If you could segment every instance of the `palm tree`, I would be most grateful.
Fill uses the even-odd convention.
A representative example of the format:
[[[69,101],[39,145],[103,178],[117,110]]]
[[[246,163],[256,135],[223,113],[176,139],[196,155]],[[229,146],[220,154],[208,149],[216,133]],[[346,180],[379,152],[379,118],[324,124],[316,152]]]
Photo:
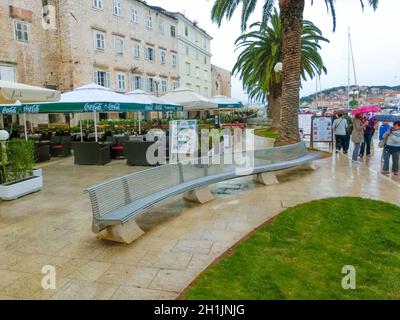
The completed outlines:
[[[274,66],[281,61],[282,34],[280,18],[276,8],[270,20],[270,24],[258,22],[251,26],[254,30],[239,37],[236,41],[236,50],[244,49],[239,56],[233,70],[234,74],[239,75],[245,89],[251,99],[264,102],[268,99],[269,111],[269,115],[272,119],[272,126],[275,130],[280,127],[280,117],[282,86],[281,78],[279,73],[275,73]],[[321,48],[319,43],[320,41],[329,42],[326,38],[322,37],[322,32],[310,21],[304,21],[301,40],[302,47],[301,54],[302,59],[301,64],[301,77],[304,81],[308,77],[312,78],[326,71],[322,58],[318,52]]]
[[[281,126],[275,145],[282,145],[294,143],[300,141],[298,129],[298,124],[297,109],[299,104],[301,65],[301,37],[303,22],[303,15],[305,4],[305,0],[277,0],[279,5],[282,31],[283,35],[282,40],[282,60],[283,66],[282,81]],[[247,23],[250,16],[256,8],[257,0],[216,0],[212,9],[212,20],[220,25],[224,18],[230,19],[240,4],[242,4],[241,25],[242,30],[246,29]],[[275,0],[264,0],[263,11],[263,21],[267,22],[275,5]],[[324,0],[328,9],[333,17],[333,29],[335,32],[336,23],[335,0]],[[366,1],[375,11],[380,0],[359,0],[363,9]],[[311,0],[312,5],[314,0]]]

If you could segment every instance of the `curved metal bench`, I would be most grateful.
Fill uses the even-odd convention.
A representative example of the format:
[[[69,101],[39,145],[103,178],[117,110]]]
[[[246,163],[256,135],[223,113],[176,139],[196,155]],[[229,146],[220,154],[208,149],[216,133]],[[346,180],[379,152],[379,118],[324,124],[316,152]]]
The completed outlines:
[[[301,142],[297,144],[283,147],[259,149],[253,151],[240,153],[242,157],[246,156],[250,157],[252,164],[251,168],[241,167],[234,164],[221,164],[195,165],[181,162],[164,165],[110,180],[87,189],[92,204],[93,218],[92,230],[96,233],[101,233],[102,238],[120,242],[130,243],[144,233],[135,222],[136,218],[158,203],[170,197],[185,193],[186,199],[203,203],[213,200],[207,185],[244,176],[255,175],[256,181],[265,184],[270,184],[278,182],[273,172],[306,165],[317,159],[319,155],[308,153],[305,143]]]

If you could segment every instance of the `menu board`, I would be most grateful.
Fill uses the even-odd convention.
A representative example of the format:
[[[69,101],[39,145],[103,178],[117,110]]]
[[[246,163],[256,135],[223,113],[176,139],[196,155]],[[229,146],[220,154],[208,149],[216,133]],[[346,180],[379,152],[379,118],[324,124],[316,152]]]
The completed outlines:
[[[311,135],[312,127],[312,120],[313,114],[311,113],[303,113],[305,114],[300,114],[298,115],[299,123],[299,130],[305,135]]]
[[[312,141],[315,142],[327,142],[332,143],[333,141],[333,130],[332,126],[333,122],[331,117],[312,117]]]
[[[171,137],[170,144],[170,151],[171,155],[184,154],[188,155],[188,154],[192,155],[196,153],[197,149],[197,120],[177,120],[170,122],[170,133]]]

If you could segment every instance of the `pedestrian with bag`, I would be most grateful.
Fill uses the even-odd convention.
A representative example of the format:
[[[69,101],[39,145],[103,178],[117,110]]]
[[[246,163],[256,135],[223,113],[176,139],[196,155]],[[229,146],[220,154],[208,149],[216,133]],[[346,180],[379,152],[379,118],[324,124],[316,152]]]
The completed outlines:
[[[384,155],[385,151],[384,147],[386,143],[386,133],[390,131],[392,128],[392,126],[388,123],[390,122],[383,122],[381,126],[379,128],[379,144],[378,146],[383,149],[381,159],[382,162],[384,159]]]
[[[350,147],[351,133],[352,135],[353,129],[353,120],[351,116],[350,117],[347,113],[343,115],[343,118],[347,121],[347,125],[348,125],[346,130],[345,145],[344,150],[347,150],[346,154],[347,153]]]
[[[333,127],[336,143],[336,153],[338,153],[342,148],[344,154],[347,154],[348,150],[346,147],[346,138],[348,125],[347,120],[343,118],[343,114],[339,112],[336,116],[336,118],[333,123]]]
[[[354,119],[353,122],[353,131],[351,137],[351,139],[354,144],[354,149],[352,157],[353,162],[355,163],[359,163],[358,158],[361,146],[364,140],[364,130],[367,125],[367,124],[363,119],[361,114],[357,114]]]
[[[400,147],[400,122],[395,122],[391,130],[385,134],[384,139],[384,162],[383,166],[382,173],[386,175],[390,174],[389,167],[390,162],[390,158],[392,158],[392,170],[393,174],[397,176],[399,173],[399,169]]]
[[[364,141],[361,146],[360,153],[360,158],[363,158],[365,151],[368,158],[371,154],[371,144],[373,137],[375,133],[377,123],[376,118],[375,116],[370,116],[370,117],[366,119],[366,126],[364,130]]]

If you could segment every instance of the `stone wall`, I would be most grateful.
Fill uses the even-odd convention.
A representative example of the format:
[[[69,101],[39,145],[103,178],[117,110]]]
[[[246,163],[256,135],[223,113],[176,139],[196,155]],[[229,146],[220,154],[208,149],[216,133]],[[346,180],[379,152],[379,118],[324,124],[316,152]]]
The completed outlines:
[[[212,96],[221,95],[229,97],[231,97],[231,72],[227,70],[214,65],[211,66],[212,78]]]
[[[66,11],[61,18],[61,25],[67,26],[65,35],[63,34],[62,45],[72,52],[70,56],[70,61],[65,60],[66,68],[73,68],[72,85],[76,87],[93,81],[93,73],[95,69],[108,72],[111,76],[111,89],[117,90],[116,73],[121,72],[126,75],[128,92],[132,89],[132,75],[136,74],[145,77],[153,77],[158,76],[168,80],[168,91],[171,90],[173,80],[179,78],[178,67],[172,67],[172,53],[177,53],[177,39],[170,36],[170,25],[177,25],[176,21],[158,12],[139,2],[131,0],[121,1],[121,17],[113,14],[112,1],[103,1],[103,10],[93,9],[90,1],[65,0],[72,5],[62,11]],[[94,30],[105,32],[105,51],[96,50],[94,44]],[[114,37],[121,37],[124,41],[124,50],[123,55],[116,55],[114,48]],[[154,47],[156,60],[151,63],[145,59],[145,48],[149,45]],[[135,59],[133,53],[133,41],[140,42],[140,59]],[[134,7],[139,12],[139,22],[134,24],[131,20],[131,11]],[[150,29],[145,27],[145,16],[151,14],[154,28]],[[161,64],[160,49],[165,49],[167,54],[165,64]],[[159,33],[159,19],[163,19],[165,29],[164,34]]]
[[[198,93],[211,99],[211,56],[210,43],[212,39],[209,35],[198,26],[197,22],[193,22],[191,21],[181,14],[174,15],[178,18],[178,37],[179,51],[180,85],[192,89]],[[190,72],[186,69],[190,66]]]
[[[58,30],[50,28],[42,21],[43,11],[42,1],[22,0],[0,1],[0,27],[1,31],[0,44],[0,65],[7,66],[15,66],[15,71],[16,81],[41,86],[53,87],[58,88],[58,66],[59,54],[58,45],[59,39],[58,34]],[[21,21],[27,24],[28,30],[28,42],[17,41],[15,35],[15,21]]]

